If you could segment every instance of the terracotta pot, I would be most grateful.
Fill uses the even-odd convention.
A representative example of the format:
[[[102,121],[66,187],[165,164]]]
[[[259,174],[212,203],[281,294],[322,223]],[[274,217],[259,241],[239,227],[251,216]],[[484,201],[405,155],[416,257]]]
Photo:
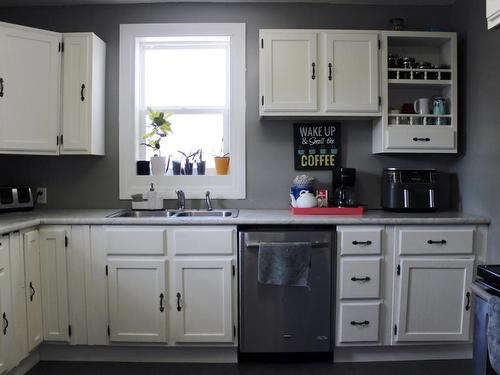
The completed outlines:
[[[223,157],[214,157],[216,170],[216,174],[219,175],[227,175],[230,161],[230,157],[229,156],[225,156]]]

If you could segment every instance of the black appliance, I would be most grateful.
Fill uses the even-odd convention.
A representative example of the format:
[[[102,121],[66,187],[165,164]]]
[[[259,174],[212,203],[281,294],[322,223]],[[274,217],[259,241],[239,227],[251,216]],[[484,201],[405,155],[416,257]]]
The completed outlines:
[[[33,209],[34,203],[32,192],[30,187],[24,186],[19,186],[15,187],[0,187],[0,212],[22,211],[29,210]]]
[[[383,170],[382,183],[382,207],[384,210],[400,212],[429,212],[436,211],[439,207],[439,189],[438,174],[435,169],[411,169],[387,168]]]
[[[477,275],[478,277],[472,285],[471,288],[475,296],[474,311],[474,329],[473,352],[473,360],[474,370],[473,375],[497,375],[490,363],[488,352],[487,337],[487,327],[489,316],[489,299],[493,296],[500,296],[500,265],[480,265],[477,269]]]

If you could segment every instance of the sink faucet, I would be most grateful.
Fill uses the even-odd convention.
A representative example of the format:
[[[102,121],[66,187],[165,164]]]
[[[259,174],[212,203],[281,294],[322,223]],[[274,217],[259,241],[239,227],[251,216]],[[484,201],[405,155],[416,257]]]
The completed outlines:
[[[210,191],[207,191],[205,197],[206,206],[208,211],[212,211],[213,209],[211,200],[210,195]]]
[[[184,210],[185,208],[185,194],[181,189],[175,191],[177,195],[177,209],[180,210]]]

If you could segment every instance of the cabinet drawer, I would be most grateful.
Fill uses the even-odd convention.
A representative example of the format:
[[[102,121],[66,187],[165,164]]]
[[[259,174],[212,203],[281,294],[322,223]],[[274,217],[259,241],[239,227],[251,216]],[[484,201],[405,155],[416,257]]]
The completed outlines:
[[[405,227],[398,229],[399,247],[400,254],[471,254],[473,250],[474,227],[463,227],[453,228],[449,227],[441,228],[432,227],[420,228],[412,228]]]
[[[362,255],[367,254],[381,254],[381,248],[382,228],[379,227],[373,228],[356,227],[358,228],[340,228],[338,231],[340,250],[341,255],[353,255],[358,254]]]
[[[380,268],[381,260],[380,258],[368,259],[352,258],[354,259],[341,259],[340,270],[340,299],[355,298],[380,298]]]
[[[415,148],[430,149],[455,149],[455,132],[452,127],[444,126],[420,126],[422,129],[417,126],[410,127],[408,126],[401,126],[401,128],[392,127],[386,134],[387,138],[387,148],[390,149]]]
[[[235,236],[236,231],[235,227],[203,226],[188,226],[169,229],[168,233],[169,245],[175,255],[196,255],[200,254],[205,255],[232,255],[234,250]]]
[[[339,313],[338,338],[338,343],[369,342],[379,342],[379,336],[380,302],[373,302],[371,303],[340,303]]]
[[[141,254],[162,255],[166,253],[166,229],[159,227],[127,226],[117,226],[115,227],[108,227],[105,231],[105,248],[107,254]]]

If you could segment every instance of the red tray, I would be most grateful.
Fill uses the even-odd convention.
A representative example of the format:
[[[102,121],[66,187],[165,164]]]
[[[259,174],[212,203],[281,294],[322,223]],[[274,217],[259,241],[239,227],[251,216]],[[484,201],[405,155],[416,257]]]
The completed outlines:
[[[364,209],[363,205],[356,207],[325,207],[317,208],[319,207],[311,208],[300,208],[290,207],[291,214],[296,215],[363,215]]]

